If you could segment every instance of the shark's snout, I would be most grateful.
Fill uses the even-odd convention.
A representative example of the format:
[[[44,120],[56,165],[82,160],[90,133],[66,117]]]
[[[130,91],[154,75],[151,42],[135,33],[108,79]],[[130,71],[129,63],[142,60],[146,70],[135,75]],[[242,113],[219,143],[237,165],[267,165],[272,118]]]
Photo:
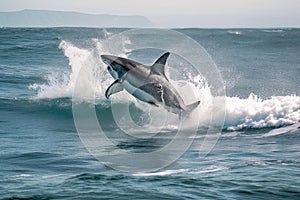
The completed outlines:
[[[101,58],[104,63],[107,64],[107,69],[110,73],[111,72],[115,69],[113,67],[113,63],[114,59],[113,56],[107,55],[101,55]]]
[[[110,61],[107,56],[108,55],[101,55],[101,58],[104,63],[108,65],[110,65],[111,62]]]
[[[117,57],[116,56],[108,55],[101,55],[101,58],[104,63],[108,65],[111,65],[116,59],[117,61]]]

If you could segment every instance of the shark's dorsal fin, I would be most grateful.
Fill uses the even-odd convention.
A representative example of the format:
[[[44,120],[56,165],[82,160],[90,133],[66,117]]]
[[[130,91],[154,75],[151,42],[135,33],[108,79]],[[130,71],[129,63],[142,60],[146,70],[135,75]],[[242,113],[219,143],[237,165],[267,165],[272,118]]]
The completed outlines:
[[[171,53],[168,52],[164,53],[161,57],[157,59],[153,65],[151,67],[151,71],[156,74],[163,75],[165,77],[166,77],[165,74],[165,65],[168,58],[170,54]]]
[[[123,90],[123,86],[122,85],[119,81],[120,80],[115,80],[108,88],[105,93],[105,97],[108,99],[110,95],[117,93]]]

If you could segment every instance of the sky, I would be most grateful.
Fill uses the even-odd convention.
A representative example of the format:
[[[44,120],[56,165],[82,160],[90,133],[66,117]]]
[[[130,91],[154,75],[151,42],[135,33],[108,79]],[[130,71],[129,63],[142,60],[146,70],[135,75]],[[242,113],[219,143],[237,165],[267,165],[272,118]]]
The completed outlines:
[[[205,28],[210,27],[294,27],[300,27],[300,0],[0,0],[0,11],[15,11],[25,9],[38,9],[49,10],[72,11],[95,14],[139,15],[146,16],[156,27],[201,27]]]

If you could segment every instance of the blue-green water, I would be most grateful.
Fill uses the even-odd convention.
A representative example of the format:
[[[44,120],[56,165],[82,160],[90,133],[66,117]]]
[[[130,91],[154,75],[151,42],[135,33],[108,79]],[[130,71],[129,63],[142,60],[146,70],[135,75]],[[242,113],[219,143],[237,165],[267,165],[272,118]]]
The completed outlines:
[[[72,96],[78,69],[82,67],[92,67],[101,68],[100,53],[110,53],[101,46],[101,40],[110,35],[124,31],[125,29],[52,28],[39,29],[12,28],[1,28],[0,33],[0,101],[0,197],[4,199],[159,199],[300,199],[300,193],[300,68],[300,29],[294,29],[184,29],[176,30],[192,38],[204,47],[218,66],[226,87],[226,116],[222,134],[213,150],[204,158],[199,156],[196,143],[175,163],[158,171],[146,173],[125,173],[112,170],[93,157],[82,144],[75,127],[72,112]],[[107,133],[117,137],[117,126],[113,121],[110,102],[104,98],[104,91],[113,80],[105,70],[93,71],[92,75],[100,82],[91,82],[88,75],[82,84],[97,91],[95,105],[98,117]],[[145,140],[133,143],[125,138],[125,142],[118,145],[125,149],[151,151],[158,144]],[[146,58],[158,56],[150,51],[137,56],[141,62],[151,62]],[[131,106],[136,118],[143,112],[134,105],[139,103],[134,101]],[[130,58],[130,49],[120,46]],[[203,127],[199,127],[197,134],[202,137]],[[124,97],[121,104],[127,101]]]

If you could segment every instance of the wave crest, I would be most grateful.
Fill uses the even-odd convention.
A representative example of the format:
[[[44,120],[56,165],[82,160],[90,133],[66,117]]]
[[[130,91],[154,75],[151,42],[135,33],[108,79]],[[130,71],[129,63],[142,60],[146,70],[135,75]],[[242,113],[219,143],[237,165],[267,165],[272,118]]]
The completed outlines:
[[[88,49],[80,48],[67,41],[62,40],[59,47],[68,59],[70,68],[62,73],[50,73],[46,78],[48,82],[41,84],[36,83],[29,86],[29,88],[37,91],[37,95],[33,99],[57,99],[67,97],[71,99],[78,75],[83,76],[80,89],[80,93],[85,101],[94,103],[94,96],[92,100],[84,94],[88,93],[92,90],[95,96],[96,104],[108,103],[104,95],[106,88],[114,81],[106,71],[106,66],[101,62],[100,55],[104,53],[108,53],[109,48],[100,40],[94,38],[94,49]],[[300,97],[295,95],[285,96],[274,96],[267,99],[263,99],[254,94],[250,94],[248,98],[244,99],[237,97],[225,97],[226,105],[219,109],[224,109],[227,114],[224,125],[224,129],[230,131],[239,130],[247,128],[256,128],[277,127],[284,126],[296,123],[300,121]],[[191,88],[202,103],[199,105],[204,107],[212,101],[212,97],[208,86]],[[115,102],[131,101],[139,107],[142,108],[132,96],[121,93],[114,97]],[[125,48],[125,43],[131,43],[127,40],[124,40],[124,44],[115,45],[125,50],[121,52],[130,52],[130,50]],[[210,115],[203,115],[196,117],[200,119],[207,118],[203,121],[210,121]],[[181,83],[174,81],[171,83],[175,86]],[[180,92],[186,90],[178,86]],[[220,115],[220,119],[212,119],[218,121],[223,120]],[[119,56],[127,57],[127,53]],[[191,78],[190,82],[194,82]],[[199,79],[195,82],[199,83]],[[183,96],[189,96],[187,94]]]
[[[296,123],[300,120],[300,97],[295,95],[285,96],[273,96],[270,98],[265,100],[260,98],[254,94],[250,94],[247,99],[243,99],[236,97],[226,97],[226,110],[227,116],[225,120],[225,126],[227,130],[238,130],[248,128],[259,128],[274,127],[278,127],[286,125],[290,125]]]

